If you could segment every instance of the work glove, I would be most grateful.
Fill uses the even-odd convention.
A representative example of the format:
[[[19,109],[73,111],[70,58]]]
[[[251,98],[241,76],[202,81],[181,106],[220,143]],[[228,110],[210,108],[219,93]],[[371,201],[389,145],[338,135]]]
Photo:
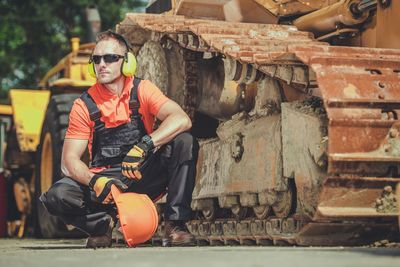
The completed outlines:
[[[122,168],[121,172],[125,177],[137,180],[139,180],[143,177],[139,169],[141,165],[144,161],[149,152],[155,147],[152,141],[150,136],[147,135],[142,138],[140,142],[133,147],[126,155],[122,162]]]
[[[97,174],[95,174],[92,178],[89,183],[89,187],[94,191],[98,200],[104,204],[108,204],[112,199],[111,188],[112,185],[115,185],[119,190],[123,191],[127,189],[128,187],[121,181],[117,179]]]

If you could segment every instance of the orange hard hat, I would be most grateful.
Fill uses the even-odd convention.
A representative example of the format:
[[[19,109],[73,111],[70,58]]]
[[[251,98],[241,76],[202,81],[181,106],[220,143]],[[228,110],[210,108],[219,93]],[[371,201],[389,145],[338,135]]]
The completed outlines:
[[[118,211],[119,218],[122,230],[126,243],[130,247],[143,243],[150,239],[154,234],[158,225],[158,216],[155,205],[147,195],[135,193],[121,193],[116,186],[112,185],[111,189],[114,201],[115,201]]]

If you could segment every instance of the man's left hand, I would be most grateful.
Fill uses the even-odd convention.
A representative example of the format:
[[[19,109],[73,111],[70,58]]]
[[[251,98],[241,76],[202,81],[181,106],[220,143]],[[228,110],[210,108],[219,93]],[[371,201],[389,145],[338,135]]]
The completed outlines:
[[[125,157],[122,163],[122,169],[121,171],[123,176],[133,179],[139,180],[143,177],[139,169],[146,157],[149,151],[154,148],[153,144],[149,136],[144,136],[140,142],[131,149]]]

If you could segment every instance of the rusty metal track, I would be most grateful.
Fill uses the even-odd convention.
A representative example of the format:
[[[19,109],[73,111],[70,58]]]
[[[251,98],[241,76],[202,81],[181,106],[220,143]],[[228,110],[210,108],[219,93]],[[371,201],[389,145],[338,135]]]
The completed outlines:
[[[327,222],[321,223],[303,223],[300,219],[292,218],[281,219],[273,217],[265,220],[251,219],[251,218],[239,221],[230,219],[218,219],[212,222],[200,220],[194,220],[188,223],[188,229],[196,238],[198,245],[271,245],[297,245],[304,246],[323,245],[327,246],[344,245],[350,246],[352,245],[369,244],[375,240],[392,235],[398,230],[392,221],[381,223],[350,222],[344,223],[331,223]],[[161,224],[156,234],[152,239],[153,244],[161,244],[164,228]],[[327,235],[327,233],[336,233],[333,235]]]
[[[291,26],[272,25],[245,23],[235,23],[216,21],[188,19],[181,16],[149,15],[147,14],[128,14],[125,20],[119,25],[119,29],[123,32],[125,27],[139,26],[144,29],[164,35],[168,35],[178,41],[183,47],[197,51],[219,52],[245,62],[255,63],[259,55],[263,59],[272,52],[285,52],[289,44],[297,43],[324,44],[313,39],[310,33],[298,31],[295,27]]]
[[[397,113],[400,106],[400,51],[396,50],[337,47],[307,47],[290,46],[289,50],[294,52],[298,58],[311,67],[316,74],[318,83],[330,121],[328,130],[329,134],[329,173],[372,173],[377,170],[376,175],[388,175],[390,168],[397,168],[399,163],[400,155],[396,149],[398,141],[398,120]],[[354,163],[352,167],[347,166],[341,167],[350,161]],[[362,162],[368,162],[368,166],[362,167]]]

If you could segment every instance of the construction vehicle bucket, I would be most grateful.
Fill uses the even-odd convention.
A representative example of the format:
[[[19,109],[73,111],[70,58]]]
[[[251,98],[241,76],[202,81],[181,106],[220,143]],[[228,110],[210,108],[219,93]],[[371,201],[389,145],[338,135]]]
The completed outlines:
[[[154,204],[147,195],[135,193],[122,193],[113,185],[111,189],[114,201],[115,201],[118,211],[119,218],[123,235],[126,242],[129,247],[132,247],[145,242],[153,236],[158,226],[158,217],[155,205]]]

